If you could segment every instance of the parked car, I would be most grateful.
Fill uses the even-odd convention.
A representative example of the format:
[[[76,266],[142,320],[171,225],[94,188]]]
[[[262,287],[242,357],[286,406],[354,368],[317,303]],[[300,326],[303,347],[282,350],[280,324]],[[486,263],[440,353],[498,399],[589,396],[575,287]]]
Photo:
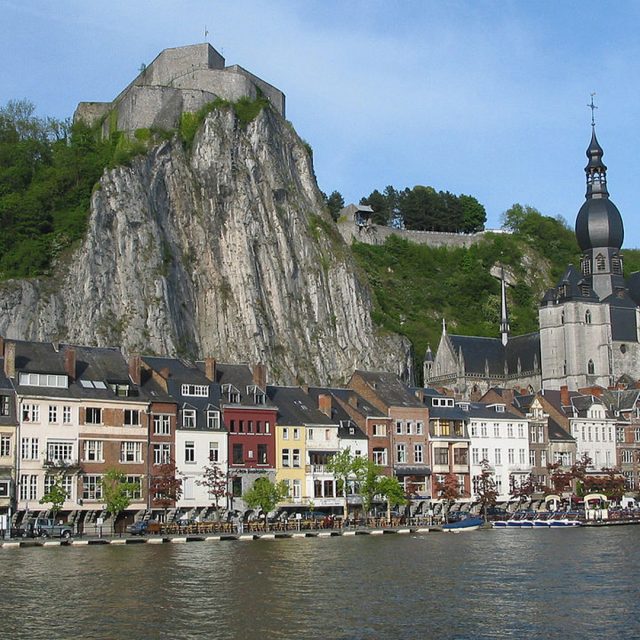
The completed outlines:
[[[56,523],[55,519],[51,518],[39,518],[30,519],[20,527],[12,531],[12,535],[19,537],[58,537],[66,539],[70,538],[73,534],[73,527],[66,523]]]
[[[132,524],[127,527],[127,532],[132,535],[145,535],[149,533],[156,533],[157,525],[156,521],[150,520],[138,520]]]

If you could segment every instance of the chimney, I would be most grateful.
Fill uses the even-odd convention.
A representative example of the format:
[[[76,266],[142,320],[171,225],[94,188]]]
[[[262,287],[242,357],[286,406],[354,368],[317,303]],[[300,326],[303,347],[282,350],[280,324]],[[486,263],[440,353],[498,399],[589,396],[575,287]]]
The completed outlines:
[[[6,377],[11,378],[15,378],[16,373],[15,366],[15,343],[11,342],[5,342],[4,345],[4,369]]]
[[[75,380],[76,376],[76,353],[75,348],[71,347],[67,347],[65,350],[64,357],[65,370],[67,374],[71,380]]]
[[[128,364],[129,372],[129,376],[133,384],[137,386],[141,386],[141,379],[142,375],[141,368],[141,358],[139,354],[130,354]]]
[[[318,397],[318,406],[319,410],[330,418],[332,417],[332,397],[327,394],[320,394]]]
[[[561,405],[563,406],[567,406],[571,403],[570,402],[568,387],[567,385],[564,385],[560,387],[560,391]]]
[[[260,388],[264,390],[266,388],[267,376],[267,372],[266,365],[262,363],[256,363],[253,368],[253,383]]]
[[[204,363],[205,361],[205,375],[208,380],[212,382],[216,382],[216,362],[215,358],[211,357],[206,357]]]

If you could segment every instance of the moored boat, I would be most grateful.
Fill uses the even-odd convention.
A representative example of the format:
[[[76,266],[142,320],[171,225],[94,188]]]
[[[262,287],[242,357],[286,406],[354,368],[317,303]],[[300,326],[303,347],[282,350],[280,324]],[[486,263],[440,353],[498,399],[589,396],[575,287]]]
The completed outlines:
[[[442,531],[456,533],[477,530],[482,525],[484,521],[482,518],[475,516],[468,516],[452,522],[446,523],[442,526]]]

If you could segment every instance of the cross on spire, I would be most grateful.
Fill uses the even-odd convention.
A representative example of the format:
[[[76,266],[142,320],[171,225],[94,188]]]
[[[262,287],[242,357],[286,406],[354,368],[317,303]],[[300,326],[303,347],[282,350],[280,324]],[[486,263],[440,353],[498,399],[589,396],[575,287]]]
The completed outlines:
[[[597,93],[593,92],[590,95],[590,104],[586,105],[591,109],[592,114],[591,125],[593,128],[595,125],[595,111],[598,107],[595,105],[593,99],[596,94]]]

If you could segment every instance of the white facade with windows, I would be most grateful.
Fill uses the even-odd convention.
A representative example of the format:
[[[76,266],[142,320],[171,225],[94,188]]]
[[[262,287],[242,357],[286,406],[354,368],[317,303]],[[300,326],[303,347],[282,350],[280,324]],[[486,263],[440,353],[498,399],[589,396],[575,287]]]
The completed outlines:
[[[482,461],[486,459],[493,472],[498,494],[498,501],[505,501],[509,500],[512,483],[521,483],[527,479],[532,469],[530,458],[528,424],[527,419],[508,412],[504,405],[480,405],[471,402],[468,406],[469,418],[469,430],[471,457],[471,490],[474,495],[474,479],[482,473]]]
[[[215,463],[226,478],[228,470],[228,464],[227,433],[223,431],[209,431],[180,428],[176,430],[175,457],[176,467],[182,479],[182,495],[177,504],[177,508],[188,509],[213,507],[215,499],[210,493],[207,487],[197,483],[204,481],[204,468]],[[221,498],[218,503],[219,508],[227,507],[226,500]]]

